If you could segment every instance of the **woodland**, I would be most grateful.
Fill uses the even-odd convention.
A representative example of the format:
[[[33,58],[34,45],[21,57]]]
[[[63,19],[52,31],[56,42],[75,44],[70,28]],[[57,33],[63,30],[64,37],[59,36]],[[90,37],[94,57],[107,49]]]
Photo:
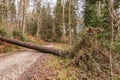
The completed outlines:
[[[63,71],[59,73],[58,77],[60,78],[52,79],[47,79],[50,80],[120,80],[120,0],[0,0],[0,39],[2,40],[1,36],[2,37],[14,40],[23,41],[21,42],[26,42],[38,45],[43,45],[46,43],[50,44],[54,44],[54,48],[51,48],[57,52],[56,50],[60,50],[61,54],[56,56],[60,56],[61,57],[57,57],[54,55],[52,55],[53,59],[56,60],[56,65],[58,65],[59,61],[59,60],[64,62],[59,65],[64,66],[64,67]],[[21,49],[21,47],[12,45],[4,42],[0,41],[0,53],[4,53],[9,52],[16,50]],[[52,60],[51,59],[48,63],[48,64],[52,64]],[[61,74],[65,72],[66,72],[65,76],[60,74]],[[75,71],[73,75],[72,71]],[[45,50],[46,52],[46,47]]]

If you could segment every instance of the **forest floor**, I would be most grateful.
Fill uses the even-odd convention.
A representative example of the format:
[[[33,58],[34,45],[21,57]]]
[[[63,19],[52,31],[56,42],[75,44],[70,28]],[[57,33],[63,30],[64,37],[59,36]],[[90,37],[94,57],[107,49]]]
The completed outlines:
[[[26,50],[20,50],[16,52],[9,53],[3,54],[0,55],[0,80],[69,80],[73,79],[74,76],[74,78],[76,80],[80,80],[76,78],[75,77],[76,76],[72,73],[75,73],[75,70],[71,67],[72,68],[68,67],[70,68],[65,68],[66,63],[70,61],[68,59],[64,59],[53,55],[48,54],[44,54],[40,52],[32,50],[24,49]],[[62,49],[63,48],[59,46],[63,45],[62,46],[66,44],[47,43],[44,44],[46,44],[45,47],[54,47]],[[71,76],[72,74],[73,76]]]
[[[75,56],[75,60],[70,58],[63,58],[53,55],[49,54],[45,54],[37,51],[31,50],[13,45],[5,43],[2,43],[0,46],[0,80],[110,80],[110,75],[109,70],[110,72],[109,66],[109,62],[106,57],[100,54],[96,54],[96,56],[91,56],[89,51],[89,60],[86,61],[85,56],[85,54],[81,54],[83,59],[79,59],[76,57]],[[69,49],[69,46],[66,44],[50,42],[46,42],[41,40],[39,40],[31,36],[28,37],[32,40],[29,41],[35,44],[45,45],[43,46],[47,47],[51,47],[56,49],[63,50]],[[120,68],[119,70],[120,64],[120,58],[119,53],[117,54],[113,55],[114,63],[114,68],[115,80],[120,80],[120,76],[119,78],[120,72]],[[79,60],[79,66],[75,66],[74,61],[78,60],[77,61]],[[86,46],[85,50],[83,49],[84,53],[85,52],[90,48]],[[116,49],[115,47],[115,51],[119,52],[119,47],[117,47]],[[106,56],[108,52],[107,53],[105,52]],[[87,43],[91,43],[89,42],[87,41]],[[90,49],[91,51],[91,48]],[[7,54],[4,54],[5,53]]]
[[[23,77],[22,80],[28,80],[26,79],[33,80],[80,80],[80,75],[78,74],[79,72],[79,68],[76,68],[72,66],[67,66],[71,61],[70,59],[66,59],[56,56],[49,54],[44,54],[42,58],[41,56],[33,66],[32,64],[32,68],[31,66],[28,71],[27,71],[21,76]],[[49,47],[60,49],[65,49],[64,47],[68,45],[56,43],[46,43],[48,44],[44,46]]]
[[[70,68],[65,68],[66,64],[69,60],[68,59],[64,59],[53,55],[48,54],[44,54],[40,52],[32,50],[31,50],[14,45],[9,44],[4,42],[2,42],[0,46],[0,80],[70,80],[75,76],[71,76],[70,74],[75,75],[71,72],[76,72]],[[31,36],[28,36],[30,40],[30,42],[35,43],[33,44],[37,44],[44,45],[46,47],[50,47],[62,50],[67,48],[69,47],[65,44],[50,42],[45,42],[41,40],[39,40]],[[70,72],[72,73],[67,73]]]

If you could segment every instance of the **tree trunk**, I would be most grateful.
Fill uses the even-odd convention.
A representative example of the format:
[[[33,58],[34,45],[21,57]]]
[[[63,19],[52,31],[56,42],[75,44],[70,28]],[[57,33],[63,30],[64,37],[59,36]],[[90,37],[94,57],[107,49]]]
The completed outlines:
[[[24,35],[25,33],[25,4],[26,4],[25,0],[23,0],[23,13],[22,26],[22,31]]]
[[[110,41],[113,42],[114,29],[113,28],[113,19],[111,13],[109,11],[109,20],[110,32]]]
[[[38,0],[35,4],[36,8],[37,15],[36,13],[37,17],[37,27],[36,36],[37,38],[41,38],[40,32],[41,28],[42,21],[41,23],[42,19],[41,21],[41,1]]]
[[[98,0],[98,16],[101,16],[101,0]]]
[[[8,27],[8,0],[5,0],[5,4],[6,6],[5,5],[6,9],[5,12],[6,10],[5,14],[6,12],[5,23],[5,28],[7,31]]]
[[[117,32],[119,40],[120,40],[120,25],[119,23]]]
[[[0,40],[5,42],[13,44],[24,47],[36,50],[43,52],[43,53],[47,53],[59,56],[64,57],[64,55],[66,51],[62,51],[55,49],[42,46],[41,46],[34,44],[26,42],[16,40],[3,37],[0,37]]]
[[[111,0],[108,1],[109,9],[109,19],[110,33],[110,39],[111,43],[110,50],[112,49],[113,45],[113,41],[114,39],[113,40],[114,32],[113,23],[113,19],[112,14],[113,14],[112,10],[113,6],[110,6],[114,4],[113,3]],[[112,50],[109,55],[110,68],[111,72],[110,70],[111,76],[111,80],[113,80],[113,63],[112,54]]]
[[[39,38],[39,34],[40,30],[39,31],[40,27],[40,22],[39,24],[40,21],[38,16],[37,22],[37,26],[36,37]]]
[[[72,45],[72,41],[71,37],[72,39],[71,27],[71,0],[69,0],[69,38],[70,42],[69,40],[70,47]]]
[[[62,6],[63,10],[62,8],[63,15],[62,13],[63,17],[63,23],[62,21],[63,25],[62,27],[63,29],[63,33],[62,38],[63,36],[63,41],[65,41],[65,13],[64,15],[65,11],[65,6],[64,2],[66,1],[62,0]]]

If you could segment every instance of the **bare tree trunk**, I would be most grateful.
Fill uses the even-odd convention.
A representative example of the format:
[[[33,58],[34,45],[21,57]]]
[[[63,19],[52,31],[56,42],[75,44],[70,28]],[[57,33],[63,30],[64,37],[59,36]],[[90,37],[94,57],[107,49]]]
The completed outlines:
[[[72,39],[71,27],[71,0],[69,0],[69,38],[70,42],[69,40],[70,47],[72,45],[72,41],[71,37]]]
[[[39,38],[40,38],[39,31],[40,33],[40,20],[38,15],[37,24],[37,28],[36,37]]]
[[[112,43],[113,41],[114,30],[113,27],[113,19],[110,13],[109,14],[109,20],[110,32],[110,39]]]
[[[25,33],[25,6],[26,2],[27,1],[23,0],[23,13],[22,26],[22,31],[24,35]]]
[[[98,0],[98,16],[101,16],[101,0]]]
[[[5,24],[7,30],[8,26],[8,0],[6,0],[5,5],[6,3],[6,20],[5,18],[6,22],[6,26]]]
[[[112,6],[110,6],[114,3],[110,0],[108,1],[109,9],[109,20],[110,32],[111,34],[110,35],[111,47],[110,47],[112,50],[113,42],[113,38],[114,34],[113,23],[112,10]],[[110,70],[111,74],[111,80],[113,80],[113,66],[112,55],[112,51],[111,51],[109,56],[110,60],[110,68],[111,72]]]
[[[2,16],[3,20],[3,30],[6,30],[7,22],[7,12],[8,8],[7,10],[8,6],[7,8],[8,4],[7,6],[7,0],[4,0],[3,5],[3,18]]]
[[[37,15],[37,27],[36,36],[37,38],[41,38],[40,32],[41,24],[41,20],[42,22],[41,17],[41,1],[37,0],[39,1],[35,2],[36,11]]]
[[[4,30],[5,29],[4,26],[4,19],[2,15],[2,29]]]
[[[63,22],[63,28],[62,26],[63,30],[63,33],[62,38],[63,36],[63,41],[65,41],[65,13],[64,15],[65,10],[65,6],[64,2],[66,1],[62,0],[62,4],[64,4],[62,6],[63,10],[62,8],[63,12],[62,10],[63,14],[63,20],[62,24]]]
[[[22,11],[21,8],[22,5],[23,7],[21,0],[19,3],[19,0],[17,0],[18,6],[19,4],[18,11],[18,17],[17,15],[18,19],[18,30],[20,30],[22,25],[22,21],[20,20]]]
[[[5,11],[4,4],[5,3],[2,3],[2,7],[3,11],[2,9],[3,16],[2,14],[2,29],[5,30],[4,23],[5,23],[4,18]]]
[[[119,40],[120,40],[120,25],[119,23],[117,32]]]

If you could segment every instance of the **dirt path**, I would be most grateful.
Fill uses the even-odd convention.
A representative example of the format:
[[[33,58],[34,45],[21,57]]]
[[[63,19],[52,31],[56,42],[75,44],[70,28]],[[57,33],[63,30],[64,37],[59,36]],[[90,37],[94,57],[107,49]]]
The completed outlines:
[[[52,44],[46,45],[45,46],[45,47],[54,48],[55,46],[55,45],[51,43]]]
[[[27,69],[31,67],[31,65],[35,63],[39,57],[40,58],[43,54],[42,53],[32,50],[27,50],[29,51],[25,51],[13,54],[10,55],[2,58],[0,58],[0,80],[18,80],[22,74],[26,71],[27,71]]]

